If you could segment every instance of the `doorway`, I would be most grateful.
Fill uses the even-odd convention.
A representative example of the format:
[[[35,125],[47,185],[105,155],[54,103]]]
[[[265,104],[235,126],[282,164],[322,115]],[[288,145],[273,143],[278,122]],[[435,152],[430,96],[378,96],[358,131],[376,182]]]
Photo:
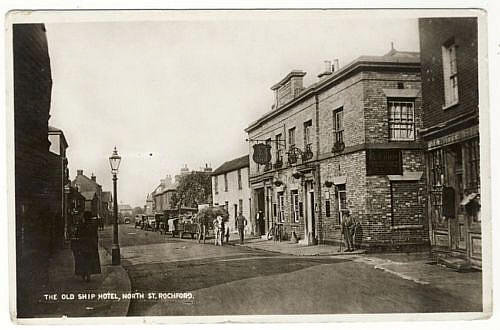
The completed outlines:
[[[264,235],[266,231],[265,227],[266,223],[265,214],[265,201],[264,188],[254,190],[256,191],[257,199],[256,197],[257,203],[256,210],[256,214],[261,214],[261,218],[259,221],[257,225],[259,230],[259,235]]]

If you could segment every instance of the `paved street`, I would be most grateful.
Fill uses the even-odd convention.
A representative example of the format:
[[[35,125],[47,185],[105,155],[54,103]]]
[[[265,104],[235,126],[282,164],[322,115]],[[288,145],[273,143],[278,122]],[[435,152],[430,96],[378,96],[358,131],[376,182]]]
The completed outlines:
[[[149,293],[187,292],[192,294],[192,299],[158,299],[156,295],[147,299],[132,299],[128,315],[133,316],[171,315],[268,314],[361,313],[391,313],[481,311],[481,272],[458,273],[440,266],[429,264],[424,259],[414,260],[404,255],[324,256],[295,256],[253,249],[243,246],[231,246],[217,247],[212,244],[199,244],[194,240],[173,238],[156,233],[134,229],[133,225],[120,225],[120,241],[123,265],[131,280],[132,292]],[[111,227],[107,227],[100,235],[102,244],[107,247],[111,247]]]

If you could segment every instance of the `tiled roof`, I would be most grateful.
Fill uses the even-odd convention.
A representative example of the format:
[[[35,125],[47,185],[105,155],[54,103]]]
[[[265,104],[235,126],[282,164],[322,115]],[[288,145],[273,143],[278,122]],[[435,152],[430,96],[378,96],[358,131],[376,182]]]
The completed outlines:
[[[225,173],[246,167],[249,167],[249,155],[246,155],[241,157],[228,161],[224,163],[213,172],[212,171],[212,175],[217,175]]]

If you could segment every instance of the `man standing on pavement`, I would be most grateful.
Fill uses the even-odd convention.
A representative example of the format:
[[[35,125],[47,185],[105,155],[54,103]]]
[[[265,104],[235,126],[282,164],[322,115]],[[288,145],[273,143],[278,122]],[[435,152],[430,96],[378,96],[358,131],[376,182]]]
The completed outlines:
[[[240,238],[240,244],[243,244],[244,240],[244,231],[247,224],[247,220],[243,215],[241,210],[236,218],[236,223],[238,230]]]
[[[343,217],[342,222],[342,230],[344,237],[345,242],[347,249],[346,251],[349,252],[354,251],[353,244],[353,233],[354,223],[350,215],[350,211],[346,210]]]

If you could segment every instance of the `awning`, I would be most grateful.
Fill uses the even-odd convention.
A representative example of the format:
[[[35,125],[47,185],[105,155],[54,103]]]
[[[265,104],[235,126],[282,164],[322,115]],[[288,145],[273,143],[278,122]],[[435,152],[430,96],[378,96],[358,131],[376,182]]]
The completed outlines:
[[[479,196],[479,193],[472,193],[468,195],[464,197],[465,198],[461,201],[460,205],[463,206],[467,205],[469,203],[473,200],[478,196]]]
[[[388,179],[391,181],[419,181],[421,178],[423,174],[423,172],[421,171],[417,171],[415,172],[404,172],[403,175],[387,175]]]
[[[420,91],[419,89],[383,89],[384,94],[388,97],[393,98],[416,98]]]

